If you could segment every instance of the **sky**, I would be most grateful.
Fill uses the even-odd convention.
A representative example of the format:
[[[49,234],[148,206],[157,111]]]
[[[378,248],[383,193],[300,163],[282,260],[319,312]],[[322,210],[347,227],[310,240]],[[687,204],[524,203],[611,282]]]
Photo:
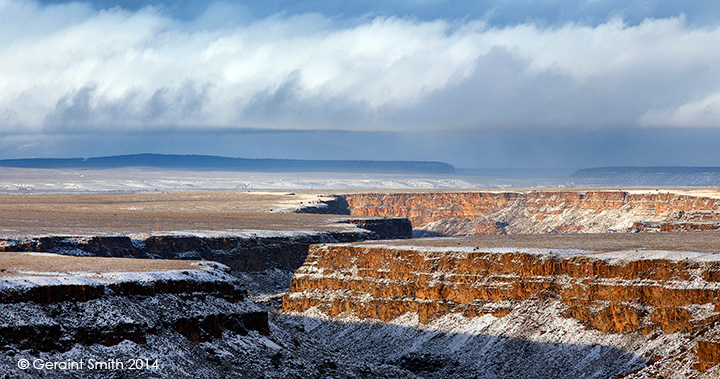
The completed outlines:
[[[469,168],[532,168],[620,166],[720,165],[720,1],[513,0],[256,1],[102,0],[73,2],[53,0],[0,0],[0,158],[43,157],[77,157],[137,153],[207,154],[253,158],[438,160]]]

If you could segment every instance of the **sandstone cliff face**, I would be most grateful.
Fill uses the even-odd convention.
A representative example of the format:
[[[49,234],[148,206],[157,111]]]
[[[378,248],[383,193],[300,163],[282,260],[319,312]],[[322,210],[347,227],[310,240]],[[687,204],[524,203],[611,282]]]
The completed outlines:
[[[574,232],[589,233],[602,233],[610,231],[653,231],[652,227],[639,229],[633,223],[663,223],[667,225],[705,223],[707,229],[717,229],[717,223],[707,223],[711,220],[720,220],[720,199],[706,196],[669,192],[647,191],[531,191],[527,192],[469,192],[366,194],[352,194],[343,196],[352,215],[367,217],[406,217],[410,219],[416,232],[422,235],[423,231],[449,235],[556,233]],[[673,226],[664,226],[669,230]]]
[[[720,259],[710,256],[697,257],[690,255],[667,258],[643,258],[640,253],[630,260],[619,259],[620,255],[604,254],[573,254],[563,255],[512,251],[488,252],[470,248],[419,248],[360,244],[314,245],[306,262],[294,275],[290,291],[283,299],[282,311],[293,313],[321,312],[329,317],[392,322],[409,314],[417,314],[419,324],[428,324],[449,315],[474,318],[490,315],[498,320],[532,316],[517,314],[518,309],[547,301],[557,312],[556,317],[572,321],[589,330],[595,330],[604,335],[625,335],[636,344],[673,333],[675,339],[684,341],[682,348],[693,353],[682,358],[701,370],[707,370],[718,362],[717,348],[720,336]],[[649,364],[645,371],[671,367],[669,352],[635,347],[644,354],[654,355],[666,366]],[[587,343],[603,343],[597,340]]]

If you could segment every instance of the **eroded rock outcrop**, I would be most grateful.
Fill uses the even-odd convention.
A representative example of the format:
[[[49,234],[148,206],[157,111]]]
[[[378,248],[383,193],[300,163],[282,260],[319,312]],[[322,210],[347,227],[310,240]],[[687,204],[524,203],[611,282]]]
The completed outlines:
[[[213,262],[82,257],[74,257],[50,254],[3,252],[0,256],[0,353],[0,377],[25,378],[105,378],[109,377],[198,378],[234,378],[341,377],[412,378],[411,373],[399,367],[349,358],[305,332],[303,319],[288,318],[270,313],[271,309],[251,301],[227,267]],[[112,365],[90,367],[89,362],[112,362]],[[22,366],[22,362],[31,362],[31,367]],[[50,362],[52,369],[43,365]]]
[[[151,271],[147,272],[131,272],[56,274],[26,272],[22,275],[15,273],[0,278],[0,309],[3,319],[0,323],[0,345],[5,349],[32,349],[40,351],[66,351],[77,345],[94,345],[113,346],[127,340],[139,344],[145,344],[149,334],[158,334],[164,330],[175,331],[195,342],[206,341],[220,336],[224,329],[245,335],[250,329],[268,335],[267,314],[245,299],[246,293],[238,282],[221,269],[205,267],[197,270],[169,271]],[[52,259],[52,255],[44,254],[41,258]]]
[[[584,334],[596,331],[585,343],[603,343],[613,335],[626,336],[626,345],[634,341],[637,352],[665,363],[655,366],[652,359],[642,370],[664,372],[676,362],[669,352],[639,346],[652,340],[673,334],[672,340],[688,353],[682,357],[700,370],[709,370],[718,362],[716,351],[720,336],[720,258],[712,254],[638,251],[606,253],[591,253],[579,251],[518,251],[514,249],[484,249],[468,247],[422,247],[363,244],[313,245],[307,261],[294,275],[290,291],[283,299],[282,311],[296,314],[321,313],[328,317],[391,322],[415,313],[420,324],[430,324],[451,315],[468,319],[488,317],[508,323],[518,318],[542,318],[542,307],[533,314],[525,314],[528,306],[545,302],[548,309],[555,309],[551,320],[576,323]],[[522,337],[522,329],[504,331],[506,337]]]
[[[706,194],[685,193],[668,191],[614,191],[594,190],[590,191],[533,191],[499,192],[372,193],[343,195],[352,216],[373,217],[408,217],[418,235],[425,233],[451,235],[560,233],[575,232],[587,233],[651,231],[656,228],[639,228],[634,223],[643,223],[667,230],[689,230],[718,229],[716,221],[720,219],[720,198]]]
[[[348,242],[377,239],[409,238],[412,234],[411,224],[405,218],[384,218],[382,219],[357,219],[337,220],[342,224],[353,224],[359,227],[335,231],[286,232],[282,231],[262,231],[246,233],[193,233],[169,235],[155,235],[139,238],[124,236],[46,236],[15,239],[11,238],[0,238],[0,251],[21,252],[49,252],[63,255],[165,259],[199,259],[219,262],[228,266],[235,272],[250,272],[274,269],[293,271],[302,265],[307,255],[308,247],[312,244],[335,242]]]

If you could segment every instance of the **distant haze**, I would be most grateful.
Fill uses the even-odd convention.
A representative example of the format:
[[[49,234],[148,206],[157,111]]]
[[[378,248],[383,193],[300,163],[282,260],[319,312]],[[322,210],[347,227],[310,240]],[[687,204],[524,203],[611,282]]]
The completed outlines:
[[[42,136],[6,136],[0,140],[0,158],[54,157],[63,158],[100,156],[136,153],[201,154],[248,158],[405,160],[430,160],[447,162],[458,168],[509,169],[527,168],[532,169],[561,169],[560,174],[570,175],[576,169],[607,166],[720,166],[720,156],[717,148],[720,144],[720,131],[683,129],[641,130],[630,129],[586,132],[564,131],[504,132],[500,131],[403,133],[395,132],[291,131],[214,133],[162,133]]]
[[[454,172],[454,166],[442,162],[416,161],[345,160],[303,160],[281,159],[249,159],[202,155],[133,154],[127,155],[81,158],[48,158],[10,159],[0,160],[0,167],[51,169],[99,170],[125,168],[147,168],[173,170],[228,171],[253,172],[331,172],[354,173],[426,173],[445,174]]]

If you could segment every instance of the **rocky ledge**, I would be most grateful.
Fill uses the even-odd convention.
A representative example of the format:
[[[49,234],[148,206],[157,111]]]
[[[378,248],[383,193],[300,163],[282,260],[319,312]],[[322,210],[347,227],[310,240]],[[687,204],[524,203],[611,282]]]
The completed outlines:
[[[219,336],[224,329],[243,334],[252,329],[266,335],[268,331],[267,315],[245,299],[246,294],[234,277],[228,275],[228,267],[212,262],[185,261],[181,262],[151,261],[138,262],[130,259],[65,257],[53,254],[4,252],[0,257],[0,263],[3,268],[0,274],[0,313],[4,316],[0,324],[0,344],[5,349],[47,351],[68,351],[78,344],[112,346],[126,340],[136,343],[146,343],[148,334],[157,334],[166,330],[176,332],[195,342]]]
[[[689,230],[714,230],[720,228],[720,193],[706,190],[615,190],[563,191],[539,190],[535,191],[420,192],[390,193],[360,193],[343,195],[335,204],[347,204],[347,212],[353,216],[372,217],[407,217],[411,222],[417,236],[564,233],[590,233]],[[335,205],[326,209],[339,208]]]
[[[249,300],[237,280],[229,274],[229,267],[212,262],[147,260],[112,258],[72,257],[43,253],[23,253],[5,252],[0,255],[0,315],[0,349],[4,358],[0,365],[0,373],[14,377],[106,377],[117,369],[105,367],[95,372],[88,365],[81,369],[48,368],[41,365],[19,370],[21,360],[36,362],[124,362],[123,375],[136,374],[143,376],[176,377],[193,373],[200,377],[223,376],[222,371],[205,363],[215,357],[204,350],[201,344],[238,339],[251,346],[263,344],[270,332],[267,313]],[[128,365],[137,363],[140,358],[147,365],[139,371],[131,373]]]
[[[451,357],[454,350],[465,349],[472,360],[460,364],[463,373],[490,369],[495,356],[504,356],[503,366],[532,366],[523,361],[529,357],[543,361],[548,369],[558,364],[558,350],[567,359],[581,363],[563,369],[561,377],[673,377],[718,377],[720,344],[720,254],[655,250],[607,251],[598,252],[572,249],[484,248],[456,239],[448,239],[446,246],[425,246],[420,242],[386,244],[362,243],[313,246],[306,262],[293,277],[290,292],[283,297],[282,312],[331,320],[411,325],[422,330],[440,330],[465,335],[460,345],[441,348],[441,353]],[[408,356],[434,354],[431,342],[419,340],[408,346],[399,345],[394,348]],[[532,342],[532,355],[508,351],[515,343],[497,344],[488,342],[488,338],[499,341],[520,340]],[[494,374],[510,377],[522,377],[495,367]],[[353,340],[351,329],[338,331],[344,340]],[[438,369],[447,374],[448,367]]]
[[[271,269],[288,270],[296,270],[305,260],[310,244],[337,242],[348,242],[378,239],[409,238],[412,234],[410,222],[403,218],[356,218],[336,220],[337,231],[325,231],[319,230],[297,231],[267,230],[230,233],[204,233],[190,232],[143,236],[46,236],[15,238],[0,238],[0,252],[48,252],[65,255],[78,256],[140,258],[163,259],[190,259],[216,261],[229,266],[233,272],[251,272]]]

